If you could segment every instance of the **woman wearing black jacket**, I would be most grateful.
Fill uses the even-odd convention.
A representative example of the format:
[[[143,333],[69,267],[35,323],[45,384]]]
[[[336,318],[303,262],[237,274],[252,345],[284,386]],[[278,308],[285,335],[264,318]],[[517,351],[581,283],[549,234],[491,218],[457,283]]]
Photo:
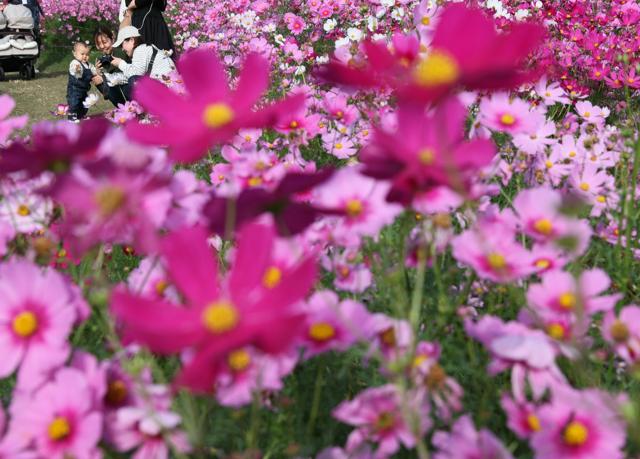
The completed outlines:
[[[131,10],[132,16],[131,21],[133,26],[138,28],[144,42],[149,45],[153,45],[162,50],[171,50],[175,53],[175,49],[171,34],[162,14],[166,9],[167,4],[166,0],[125,0],[126,8]]]

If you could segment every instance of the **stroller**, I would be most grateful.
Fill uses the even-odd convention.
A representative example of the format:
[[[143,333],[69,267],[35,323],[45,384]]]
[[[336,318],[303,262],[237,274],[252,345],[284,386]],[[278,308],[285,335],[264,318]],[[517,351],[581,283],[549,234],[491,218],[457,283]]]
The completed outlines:
[[[36,77],[35,64],[40,52],[39,21],[39,6],[36,0],[29,0],[26,5],[13,3],[8,4],[0,15],[0,81],[4,80],[5,72],[19,72],[22,79],[32,79]]]

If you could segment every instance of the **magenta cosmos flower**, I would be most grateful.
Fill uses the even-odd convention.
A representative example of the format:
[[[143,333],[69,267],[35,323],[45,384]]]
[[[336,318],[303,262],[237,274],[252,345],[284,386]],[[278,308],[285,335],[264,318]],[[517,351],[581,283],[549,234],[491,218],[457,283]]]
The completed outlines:
[[[73,162],[95,158],[97,150],[109,130],[110,123],[104,119],[91,119],[78,125],[66,122],[42,122],[35,125],[29,142],[15,142],[0,152],[2,159],[0,163],[0,173],[10,173],[24,171],[31,177],[35,177],[47,170],[58,174],[67,172]]]
[[[625,424],[617,407],[620,403],[609,395],[596,390],[575,391],[568,388],[553,397],[552,403],[539,408],[540,429],[533,434],[530,443],[536,454],[536,459],[578,459],[595,458],[618,459],[624,457],[622,450],[625,443]]]
[[[233,351],[251,345],[267,353],[279,353],[289,348],[301,323],[301,314],[293,310],[292,305],[305,297],[315,280],[316,270],[314,261],[308,257],[285,271],[272,267],[272,261],[275,239],[274,227],[254,223],[246,226],[239,234],[234,266],[223,282],[219,278],[214,256],[207,244],[207,233],[200,227],[181,230],[171,234],[161,242],[161,252],[165,257],[170,278],[186,299],[186,308],[163,301],[135,295],[121,289],[112,295],[111,307],[122,328],[126,342],[135,341],[148,346],[152,351],[164,354],[173,354],[188,349],[193,353],[178,378],[177,383],[198,391],[212,390],[219,364]]]
[[[127,126],[127,133],[133,139],[144,144],[169,146],[171,159],[180,162],[193,162],[203,157],[211,146],[228,141],[242,128],[268,127],[276,123],[280,114],[296,111],[304,101],[304,96],[295,96],[257,111],[252,110],[269,86],[269,63],[258,54],[250,54],[245,61],[235,91],[230,91],[223,65],[211,50],[201,49],[186,53],[177,64],[188,93],[186,97],[180,96],[160,82],[149,78],[140,81],[136,87],[135,98],[147,111],[158,119],[158,124],[142,124],[135,122]]]
[[[20,366],[19,380],[38,379],[44,368],[58,360],[52,356],[68,352],[67,338],[77,317],[76,297],[68,282],[60,274],[53,270],[45,270],[29,262],[20,260],[6,262],[0,265],[0,347],[3,351],[3,357],[0,361],[0,377],[8,377]]]
[[[97,447],[102,431],[102,415],[92,404],[93,396],[87,379],[81,371],[70,368],[63,368],[56,373],[54,380],[45,385],[28,399],[22,400],[20,409],[15,412],[15,421],[18,434],[32,439],[39,456],[54,459],[63,459],[71,457],[79,459],[90,459],[99,457]]]
[[[458,3],[446,6],[440,18],[427,54],[422,58],[416,53],[405,53],[393,54],[384,42],[365,42],[364,46],[367,60],[362,66],[356,68],[334,61],[321,69],[318,76],[333,82],[363,88],[386,86],[394,88],[399,97],[408,101],[432,101],[461,86],[470,89],[512,89],[539,76],[538,71],[524,70],[524,63],[528,55],[539,47],[544,37],[544,28],[530,23],[516,23],[511,25],[509,33],[498,34],[495,29],[494,22],[479,10]],[[466,40],[467,36],[473,36],[474,40]]]
[[[486,139],[465,140],[464,124],[467,112],[463,105],[454,98],[450,98],[437,106],[433,115],[427,115],[423,108],[409,104],[401,105],[397,111],[397,128],[394,133],[377,128],[371,143],[360,152],[360,159],[364,165],[363,174],[377,179],[388,180],[393,184],[386,199],[407,204],[418,194],[442,185],[446,185],[457,191],[463,192],[468,189],[470,181],[481,169],[489,164],[495,155],[495,147],[492,142]]]

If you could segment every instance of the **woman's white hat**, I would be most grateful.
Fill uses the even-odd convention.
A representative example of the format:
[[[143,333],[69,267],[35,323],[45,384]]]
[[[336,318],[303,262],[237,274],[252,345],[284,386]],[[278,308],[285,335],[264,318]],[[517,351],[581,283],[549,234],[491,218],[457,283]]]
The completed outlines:
[[[117,39],[113,46],[117,47],[121,46],[123,42],[127,39],[131,38],[140,37],[141,36],[137,28],[133,26],[127,26],[119,30],[118,34]]]

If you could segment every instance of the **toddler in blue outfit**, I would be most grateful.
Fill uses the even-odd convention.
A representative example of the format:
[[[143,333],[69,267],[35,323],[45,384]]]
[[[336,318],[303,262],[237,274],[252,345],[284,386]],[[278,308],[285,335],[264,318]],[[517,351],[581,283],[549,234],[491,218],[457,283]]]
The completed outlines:
[[[89,46],[81,42],[75,42],[73,49],[73,54],[74,58],[71,62],[69,68],[69,76],[67,88],[68,118],[74,121],[84,118],[89,110],[83,104],[88,95],[89,91],[91,87],[92,79],[97,73],[95,66],[89,63]]]

